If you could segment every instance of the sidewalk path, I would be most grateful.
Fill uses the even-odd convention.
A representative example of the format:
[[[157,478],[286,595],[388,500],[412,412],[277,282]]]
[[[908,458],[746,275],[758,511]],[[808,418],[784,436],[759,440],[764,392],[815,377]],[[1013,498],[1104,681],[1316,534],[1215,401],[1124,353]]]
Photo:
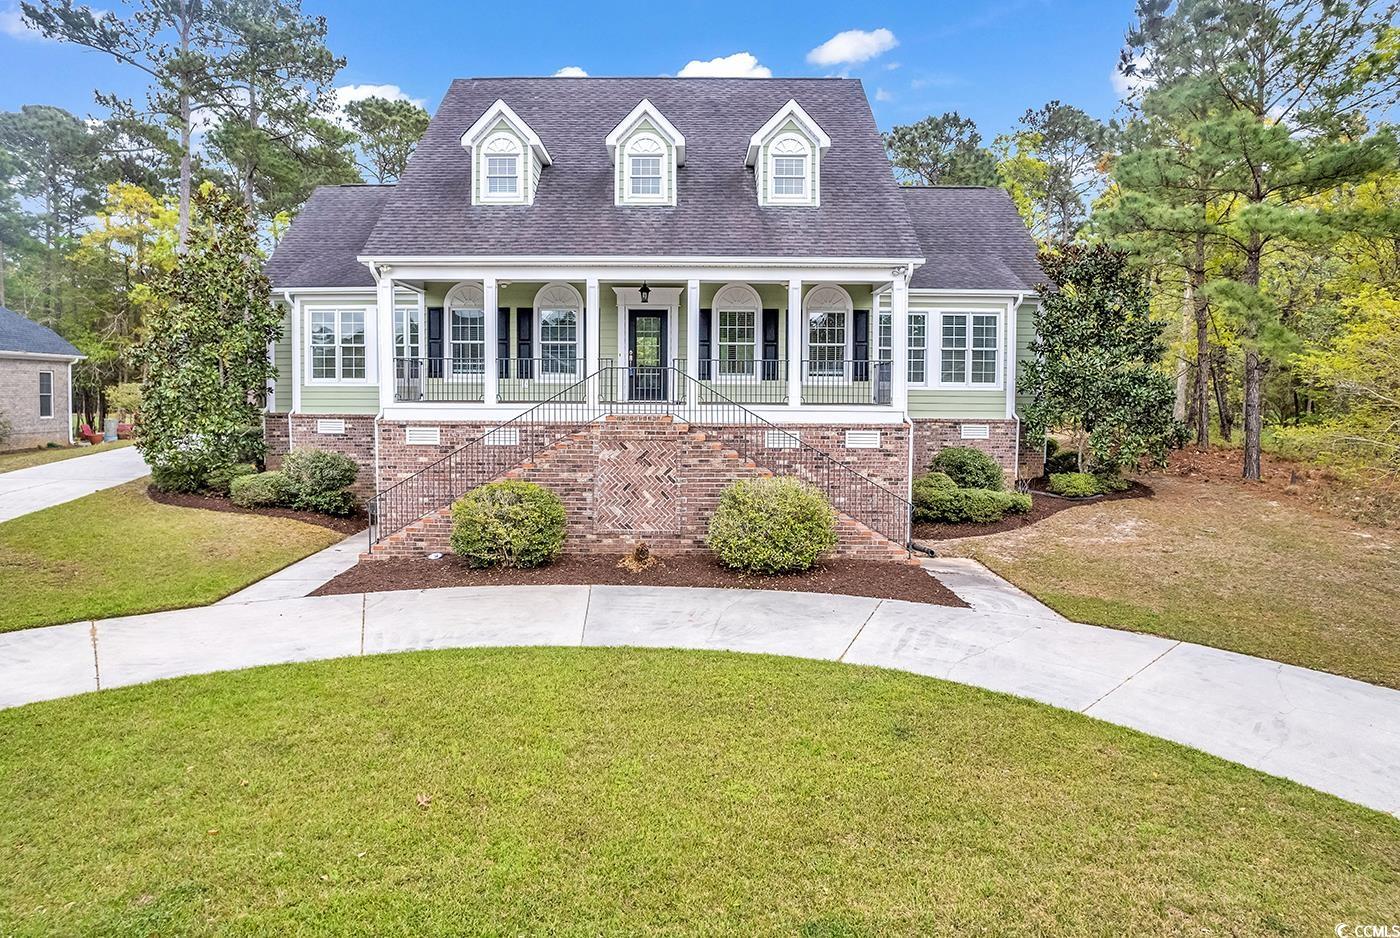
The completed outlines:
[[[744,590],[595,586],[521,586],[438,589],[244,602],[95,622],[33,629],[0,635],[0,707],[171,677],[268,664],[421,649],[513,645],[630,646],[712,649],[792,655],[901,669],[1039,700],[1186,744],[1392,814],[1400,814],[1400,692],[1336,676],[1156,637],[1073,623],[1059,617],[832,595]],[[966,579],[956,587],[975,591]]]
[[[70,501],[97,491],[125,483],[149,474],[149,470],[140,452],[133,445],[0,474],[0,522]]]
[[[361,531],[332,546],[296,562],[273,574],[219,601],[219,605],[297,598],[306,596],[325,583],[356,565],[360,554],[368,551],[368,532]]]

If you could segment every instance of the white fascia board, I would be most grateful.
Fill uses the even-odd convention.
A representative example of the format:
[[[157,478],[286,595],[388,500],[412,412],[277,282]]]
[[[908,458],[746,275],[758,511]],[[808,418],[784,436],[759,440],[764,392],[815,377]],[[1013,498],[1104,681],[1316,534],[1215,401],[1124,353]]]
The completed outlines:
[[[297,295],[318,294],[341,294],[350,296],[369,295],[375,295],[376,287],[288,287],[286,288],[277,288],[277,292],[289,298]]]
[[[764,141],[773,134],[789,119],[795,119],[822,151],[829,149],[832,143],[830,138],[816,122],[793,98],[782,107],[751,137],[746,154],[746,166],[752,166],[756,163],[759,151]]]
[[[746,405],[750,410],[774,424],[867,424],[900,425],[904,419],[903,411],[889,406],[861,406],[841,407],[804,405],[800,407]],[[523,404],[507,406],[464,403],[440,403],[436,404],[394,404],[385,408],[382,417],[386,421],[500,423],[517,417],[535,405]],[[637,413],[651,412],[656,404],[639,405]],[[618,413],[627,414],[627,405],[621,402],[617,407]],[[717,410],[723,405],[715,405]]]
[[[885,268],[892,279],[892,268],[924,264],[923,257],[840,257],[726,256],[701,255],[649,256],[520,255],[395,255],[391,256],[358,256],[356,261],[368,265],[392,265],[396,267],[408,267],[428,264],[459,264],[473,267],[496,266],[516,267],[551,266],[599,267],[652,265],[673,267],[682,266],[779,267],[821,267],[828,266]],[[1012,295],[1017,291],[1000,291],[1002,295]],[[288,288],[300,291],[306,288]]]
[[[0,350],[0,359],[9,358],[43,361],[62,362],[72,364],[87,358],[87,356],[81,354],[76,356],[56,353],[37,353],[12,350]]]
[[[522,119],[501,99],[497,99],[491,107],[469,128],[463,134],[460,141],[462,148],[469,149],[474,147],[480,138],[499,120],[503,118],[522,136],[544,165],[552,165],[552,159],[542,141],[527,123]]]
[[[648,99],[644,99],[605,137],[605,143],[608,149],[610,159],[615,165],[617,147],[623,139],[639,121],[646,117],[675,148],[677,165],[685,165],[685,138]]]
[[[1034,291],[1007,289],[939,289],[910,287],[908,291],[911,301],[917,297],[936,299],[943,299],[965,297],[975,297],[993,299],[1007,299],[1019,296],[1024,301],[1037,301],[1040,295]],[[888,293],[888,288],[874,291],[877,296]]]

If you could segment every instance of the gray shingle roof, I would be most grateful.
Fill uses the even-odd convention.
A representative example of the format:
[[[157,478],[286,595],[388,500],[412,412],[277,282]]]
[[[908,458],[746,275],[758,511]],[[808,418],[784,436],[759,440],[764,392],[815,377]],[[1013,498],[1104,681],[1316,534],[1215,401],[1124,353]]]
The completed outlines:
[[[910,284],[912,288],[957,290],[962,289],[1028,291],[1038,289],[1046,280],[1036,260],[1037,246],[1007,193],[999,188],[969,187],[903,187],[902,191],[909,217],[921,243],[926,263],[916,270]]]
[[[503,78],[455,80],[362,251],[371,255],[507,255],[875,257],[894,258],[921,256],[860,81],[844,79]],[[543,173],[533,206],[472,206],[471,201],[471,158],[460,144],[461,136],[499,97],[541,137],[554,162]],[[749,138],[790,99],[795,99],[833,140],[822,161],[820,208],[760,207],[753,174],[744,161]],[[678,171],[678,204],[674,207],[623,207],[614,205],[611,163],[604,142],[606,135],[645,97],[687,138],[686,162]]]
[[[374,281],[368,269],[356,260],[393,186],[350,185],[318,187],[303,206],[266,265],[266,273],[275,288],[306,287],[374,287]]]
[[[70,343],[52,330],[4,307],[0,307],[0,353],[13,352],[71,357],[81,357],[81,353]]]

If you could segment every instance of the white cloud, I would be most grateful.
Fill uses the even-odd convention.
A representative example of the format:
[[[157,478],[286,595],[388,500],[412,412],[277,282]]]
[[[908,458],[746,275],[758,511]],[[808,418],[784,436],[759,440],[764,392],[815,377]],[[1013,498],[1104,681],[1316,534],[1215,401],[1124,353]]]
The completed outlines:
[[[397,85],[391,84],[352,84],[338,87],[334,89],[337,109],[342,109],[352,102],[374,97],[390,100],[400,100],[409,101],[420,107],[425,107],[424,99],[412,98]]]
[[[877,88],[875,95],[875,100],[878,102],[887,102],[893,100],[893,96],[890,92],[883,88]]]
[[[1110,76],[1112,85],[1120,100],[1135,96],[1150,86],[1150,82],[1140,74],[1130,76],[1124,75],[1120,69],[1115,67]],[[1138,55],[1133,58],[1133,65],[1140,70],[1147,68],[1148,62],[1144,55]]]
[[[727,77],[750,78],[769,78],[773,74],[769,68],[760,64],[754,55],[746,51],[705,61],[693,60],[689,62],[677,73],[678,77]]]
[[[581,67],[574,65],[570,65],[561,68],[554,73],[552,77],[587,77],[588,73]]]
[[[872,31],[856,30],[842,31],[807,53],[807,61],[814,66],[823,67],[860,64],[876,57],[898,46],[898,41],[890,29],[880,28]]]
[[[30,27],[24,20],[18,5],[10,5],[0,10],[0,32],[15,39],[28,40],[47,41],[42,33]]]

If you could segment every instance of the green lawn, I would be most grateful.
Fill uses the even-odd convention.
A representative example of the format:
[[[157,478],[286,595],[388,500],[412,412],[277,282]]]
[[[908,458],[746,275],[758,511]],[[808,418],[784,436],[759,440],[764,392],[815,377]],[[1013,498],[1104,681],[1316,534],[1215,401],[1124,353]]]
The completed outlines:
[[[584,649],[444,650],[191,677],[0,712],[0,935],[359,934],[765,934],[1330,935],[1336,922],[1391,922],[1400,903],[1400,821],[1190,750],[1046,706],[908,674],[794,659],[695,652]]]
[[[1017,531],[943,544],[942,552],[972,556],[1065,615],[1078,621],[1152,633],[1332,672],[1400,689],[1400,531],[1358,524],[1310,507],[1299,499],[1270,489],[1253,495],[1239,483],[1209,483],[1156,476],[1147,480],[1156,490],[1155,498],[1114,501],[1076,507]]]
[[[151,501],[145,494],[147,480],[141,479],[0,524],[0,632],[42,625],[208,604],[342,539],[343,535],[326,528],[288,519],[168,506]]]
[[[33,448],[8,452],[0,452],[0,473],[69,459],[133,445],[133,441],[117,441],[112,443],[93,446],[67,446],[48,448]]]

